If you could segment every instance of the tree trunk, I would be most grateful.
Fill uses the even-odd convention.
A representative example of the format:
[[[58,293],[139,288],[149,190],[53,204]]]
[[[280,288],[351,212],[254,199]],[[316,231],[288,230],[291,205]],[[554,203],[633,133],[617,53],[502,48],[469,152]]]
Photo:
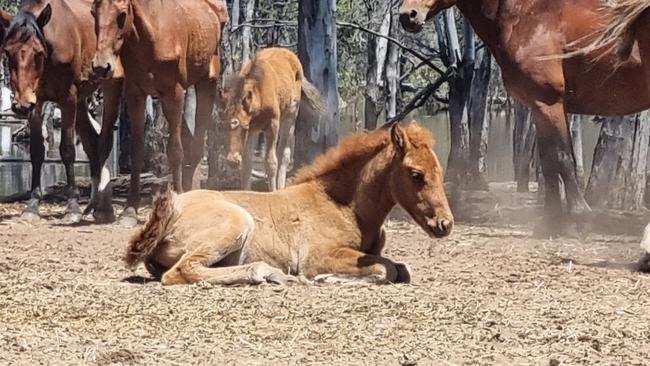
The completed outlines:
[[[517,183],[517,192],[528,192],[532,162],[535,158],[534,149],[536,135],[531,113],[529,109],[517,101],[514,101],[514,108],[513,146],[513,160],[515,180]]]
[[[586,199],[593,208],[609,208],[621,210],[637,210],[643,208],[646,180],[646,171],[650,133],[649,111],[630,116],[603,118],[599,139],[595,151],[592,169],[586,192]]]
[[[386,110],[386,119],[389,120],[396,116],[399,108],[398,104],[401,99],[400,73],[401,47],[391,42],[388,47],[388,53],[385,71],[386,75],[387,87]],[[398,17],[391,17],[391,29],[390,33],[392,37],[399,40],[400,36],[399,30]],[[393,14],[392,13],[389,5],[389,14]]]
[[[461,187],[468,187],[470,166],[469,137],[469,99],[475,60],[475,44],[473,32],[468,22],[464,22],[464,50],[461,60],[460,49],[453,10],[448,8],[445,21],[447,33],[448,54],[452,63],[450,66],[453,67],[456,61],[460,60],[455,76],[449,83],[449,113],[451,145],[447,168],[446,180],[457,184]]]
[[[368,46],[367,50],[368,58],[368,67],[366,77],[365,107],[364,112],[366,129],[375,129],[377,125],[377,120],[383,108],[384,93],[384,71],[388,50],[388,40],[369,34],[368,35]],[[383,35],[388,36],[391,28],[391,21],[390,2],[376,2],[370,12],[370,24],[379,23],[380,25],[378,32]]]
[[[489,188],[487,180],[485,176],[486,172],[486,167],[487,149],[489,133],[489,118],[487,118],[487,100],[491,74],[491,55],[487,47],[484,47],[478,51],[476,64],[472,81],[469,99],[470,155],[470,179],[469,188],[479,190],[488,190]]]
[[[251,26],[245,25],[242,30],[242,59],[241,63],[242,65],[248,61],[251,57],[252,48],[251,47]],[[245,14],[245,18],[244,22],[248,23],[252,22],[255,5],[255,0],[248,0],[246,6]]]
[[[308,112],[302,107],[296,129],[296,141],[295,166],[299,167],[308,163],[327,149],[337,144],[339,135],[339,120],[338,101],[337,70],[336,25],[336,0],[304,0],[299,2],[298,31],[298,54],[304,68],[306,78],[312,82],[318,89],[326,102],[326,111],[319,116],[310,116]]]

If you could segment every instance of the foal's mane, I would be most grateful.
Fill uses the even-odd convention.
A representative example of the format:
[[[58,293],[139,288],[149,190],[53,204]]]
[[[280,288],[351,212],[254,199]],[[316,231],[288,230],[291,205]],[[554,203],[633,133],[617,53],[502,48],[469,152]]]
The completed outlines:
[[[365,131],[354,134],[344,138],[338,145],[327,152],[321,155],[311,164],[299,170],[293,183],[298,184],[308,182],[349,166],[360,159],[375,155],[391,144],[390,129],[379,129],[374,131]],[[434,141],[431,132],[412,121],[408,126],[403,128],[411,144],[415,147],[427,146],[432,148]]]

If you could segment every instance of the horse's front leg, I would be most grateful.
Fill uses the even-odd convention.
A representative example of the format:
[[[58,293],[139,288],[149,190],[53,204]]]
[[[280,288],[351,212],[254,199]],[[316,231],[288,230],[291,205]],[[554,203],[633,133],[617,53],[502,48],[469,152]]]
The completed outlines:
[[[131,178],[128,196],[126,206],[120,217],[120,225],[127,227],[134,227],[137,223],[137,212],[140,202],[140,175],[144,162],[144,141],[145,107],[146,96],[140,89],[132,85],[125,87],[128,113],[130,118],[131,126],[130,160]]]
[[[317,282],[344,283],[352,282],[381,284],[386,283],[409,283],[411,279],[410,270],[406,264],[394,262],[381,256],[364,253],[350,248],[339,248],[334,250],[317,261],[321,263],[315,263],[311,274]]]
[[[97,143],[98,174],[93,179],[93,196],[84,214],[92,212],[96,222],[112,222],[115,218],[112,203],[112,186],[110,182],[110,171],[107,165],[107,162],[113,146],[114,135],[114,128],[119,112],[120,99],[122,92],[122,81],[110,79],[102,83],[103,101],[102,128]]]
[[[42,106],[39,102],[29,115],[30,139],[30,158],[32,167],[31,184],[31,193],[30,198],[25,208],[22,213],[21,218],[32,223],[38,221],[40,217],[39,206],[42,199],[41,179],[42,165],[44,160],[45,154],[44,138],[42,132]]]
[[[161,96],[161,101],[163,112],[169,124],[169,137],[167,151],[168,161],[173,178],[174,190],[179,193],[183,192],[182,175],[184,153],[182,143],[182,116],[184,104],[184,91],[180,85],[177,85],[174,90],[167,94]]]
[[[577,179],[575,158],[568,124],[563,103],[559,102],[550,105],[538,101],[532,109],[537,132],[537,138],[542,168],[545,180],[546,193],[545,202],[545,218],[542,229],[544,235],[551,235],[562,233],[566,222],[562,210],[559,186],[559,177],[561,177],[564,184],[569,214],[581,225],[583,220],[587,220],[591,210],[584,198]]]
[[[269,188],[269,192],[273,192],[277,190],[278,162],[278,158],[276,153],[276,149],[278,142],[280,119],[274,118],[271,122],[270,126],[265,130],[265,138],[266,142],[265,155],[265,166]]]
[[[75,138],[75,128],[77,112],[76,98],[71,98],[61,104],[62,122],[60,148],[60,155],[65,168],[67,181],[66,193],[68,198],[65,212],[65,216],[64,220],[69,223],[78,223],[82,217],[82,211],[78,202],[80,194],[75,181],[74,163],[76,159]]]

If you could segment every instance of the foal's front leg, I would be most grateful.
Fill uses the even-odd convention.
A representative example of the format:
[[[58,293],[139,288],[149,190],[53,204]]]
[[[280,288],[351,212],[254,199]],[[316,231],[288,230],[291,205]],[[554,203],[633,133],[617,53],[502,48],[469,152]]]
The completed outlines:
[[[376,255],[368,254],[349,248],[340,248],[334,250],[322,259],[320,265],[316,265],[316,271],[314,279],[319,282],[346,283],[373,283],[377,284],[390,283],[409,283],[411,278],[409,269],[407,265],[402,263],[396,263],[386,258]]]
[[[67,181],[66,193],[68,198],[65,213],[65,221],[72,223],[77,223],[81,220],[82,212],[78,202],[80,194],[75,181],[74,163],[76,158],[75,140],[76,106],[76,100],[69,100],[61,105],[62,115],[62,123],[60,147],[60,155],[65,168]]]
[[[276,153],[276,149],[278,141],[279,129],[279,119],[273,119],[271,122],[271,126],[265,130],[266,145],[265,154],[265,166],[269,188],[269,192],[273,192],[277,190],[278,161]]]

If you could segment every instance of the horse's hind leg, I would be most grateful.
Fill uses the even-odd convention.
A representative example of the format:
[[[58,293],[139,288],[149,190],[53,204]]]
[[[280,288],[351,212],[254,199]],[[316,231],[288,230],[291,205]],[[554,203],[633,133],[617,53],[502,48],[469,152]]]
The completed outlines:
[[[137,212],[140,202],[140,175],[144,162],[144,133],[145,105],[146,95],[135,86],[125,87],[128,113],[130,118],[131,126],[130,160],[131,178],[128,196],[126,206],[120,217],[120,225],[127,227],[134,227],[137,223]]]
[[[30,198],[21,216],[25,221],[34,222],[40,218],[39,207],[42,198],[41,179],[42,165],[44,160],[45,154],[44,138],[42,132],[42,121],[41,110],[42,106],[39,102],[29,115],[30,139],[30,158],[32,167],[31,184],[31,193]]]
[[[184,158],[184,154],[181,137],[182,133],[182,117],[184,102],[184,93],[181,85],[177,85],[172,92],[161,97],[161,101],[163,112],[169,124],[169,137],[167,149],[168,160],[173,179],[174,186],[174,190],[178,192],[183,192],[182,175],[182,167]]]
[[[311,274],[317,281],[338,283],[342,282],[347,283],[374,283],[378,284],[385,283],[406,283],[410,282],[410,271],[407,265],[400,263],[396,263],[386,258],[376,255],[367,254],[350,248],[339,248],[320,259],[320,263],[316,264]]]
[[[72,223],[76,223],[81,220],[82,212],[78,202],[79,198],[79,191],[76,185],[75,178],[74,165],[76,157],[75,142],[75,127],[77,112],[76,101],[69,100],[61,105],[62,115],[62,124],[61,133],[60,152],[61,158],[65,168],[67,180],[67,195],[68,199],[65,211],[65,221]]]
[[[88,111],[85,100],[80,100],[77,104],[77,120],[75,125],[77,133],[81,140],[83,148],[89,159],[92,184],[91,202],[95,199],[96,193],[96,183],[99,179],[101,171],[99,164],[98,147],[98,135],[91,124],[88,115]]]
[[[193,185],[193,178],[196,173],[197,168],[203,158],[205,145],[205,136],[207,129],[212,122],[212,113],[216,96],[216,81],[212,80],[201,80],[195,85],[197,106],[196,109],[195,128],[189,149],[184,146],[187,164],[184,168],[183,173],[183,189],[187,191],[200,187]]]
[[[549,234],[561,233],[564,228],[565,220],[563,216],[559,188],[559,177],[561,177],[564,184],[569,213],[580,223],[592,211],[583,196],[577,180],[575,157],[563,103],[559,102],[549,105],[538,101],[533,110],[538,137],[538,143],[546,187],[546,196],[545,231]]]

